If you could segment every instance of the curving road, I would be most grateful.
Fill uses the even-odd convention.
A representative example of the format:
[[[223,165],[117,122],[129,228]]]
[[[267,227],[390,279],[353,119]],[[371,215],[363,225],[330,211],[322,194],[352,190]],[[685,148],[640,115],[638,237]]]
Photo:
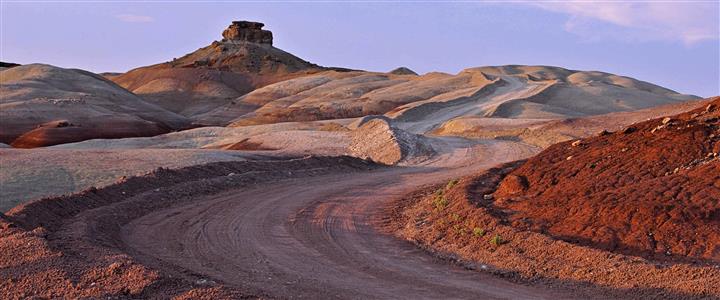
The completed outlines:
[[[531,150],[512,143],[499,142],[479,145],[475,147],[450,151],[436,160],[421,166],[390,168],[369,172],[293,179],[248,189],[232,190],[221,194],[198,199],[191,204],[154,212],[131,222],[122,231],[123,240],[139,258],[185,270],[228,285],[272,297],[287,298],[389,298],[398,299],[439,298],[474,299],[499,298],[528,299],[569,297],[557,292],[514,283],[439,261],[409,243],[378,232],[372,227],[384,204],[413,190],[421,185],[439,182],[497,163],[496,158],[510,159],[528,154]],[[463,167],[458,166],[467,161],[480,162]]]

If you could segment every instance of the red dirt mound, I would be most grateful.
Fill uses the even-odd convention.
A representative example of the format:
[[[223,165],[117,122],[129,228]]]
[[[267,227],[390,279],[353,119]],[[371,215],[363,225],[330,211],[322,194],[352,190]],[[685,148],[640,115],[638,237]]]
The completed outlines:
[[[720,97],[705,107],[671,117],[656,119],[636,124],[614,133],[604,133],[596,137],[561,143],[550,147],[509,174],[501,183],[495,194],[495,206],[506,214],[507,220],[516,228],[544,233],[563,240],[622,253],[657,258],[694,259],[720,261],[720,158]]]
[[[239,142],[235,143],[222,147],[222,149],[229,150],[246,150],[253,151],[257,150],[261,151],[270,150],[279,150],[274,148],[264,146],[262,143],[253,142],[248,139],[250,138],[245,138]]]
[[[160,124],[142,120],[127,121],[120,118],[114,118],[110,117],[105,119],[105,123],[100,126],[87,121],[86,126],[75,124],[65,120],[52,121],[40,125],[36,128],[23,134],[14,140],[11,145],[16,148],[29,148],[42,147],[100,138],[110,139],[115,138],[140,137],[160,135],[171,131],[171,129]]]
[[[541,233],[525,230],[508,221],[508,212],[499,210],[491,193],[496,190],[501,181],[525,162],[517,161],[486,170],[478,174],[423,189],[402,198],[388,206],[386,214],[379,225],[386,230],[412,242],[440,257],[454,261],[467,268],[490,273],[517,280],[559,287],[565,290],[577,292],[579,299],[720,299],[720,268],[717,263],[674,261],[658,261],[635,256],[613,253],[560,240]],[[517,187],[523,187],[523,179],[515,178],[512,182]]]

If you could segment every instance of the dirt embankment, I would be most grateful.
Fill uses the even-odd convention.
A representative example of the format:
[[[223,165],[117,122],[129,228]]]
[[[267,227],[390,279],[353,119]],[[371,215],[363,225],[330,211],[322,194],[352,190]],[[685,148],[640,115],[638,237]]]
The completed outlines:
[[[184,203],[200,195],[212,194],[228,189],[288,178],[313,176],[338,172],[349,172],[374,168],[369,162],[347,157],[308,157],[297,159],[214,163],[175,170],[160,169],[143,176],[122,179],[117,183],[101,189],[92,188],[74,195],[43,199],[16,207],[5,215],[0,214],[0,259],[0,294],[9,299],[22,299],[30,297],[53,298],[161,298],[198,299],[264,297],[244,291],[227,288],[191,272],[174,272],[153,270],[137,262],[130,256],[119,238],[122,226],[132,220],[154,210]]]
[[[720,150],[720,98],[704,107],[679,115],[638,123],[618,132],[554,145],[515,170],[500,184],[495,205],[500,209],[508,212],[508,219],[515,227],[547,234],[560,239],[612,251],[635,255],[642,255],[656,259],[696,259],[720,262],[720,163],[718,156]]]
[[[616,133],[606,133],[577,142],[571,141],[552,146],[526,162],[517,162],[495,168],[480,174],[422,191],[406,199],[390,214],[396,217],[389,225],[391,231],[436,252],[449,253],[463,261],[470,261],[470,267],[533,281],[550,281],[571,287],[592,285],[608,287],[608,297],[655,298],[720,298],[720,220],[718,216],[720,193],[720,161],[717,154],[720,150],[720,99],[711,105],[679,115],[636,124]]]
[[[491,169],[485,172],[440,185],[427,188],[404,198],[391,209],[385,225],[387,230],[440,256],[458,262],[468,268],[512,279],[551,286],[558,286],[592,298],[612,298],[645,299],[652,298],[675,299],[713,299],[720,296],[720,265],[679,262],[659,262],[644,258],[609,252],[560,240],[541,233],[521,229],[513,226],[507,213],[495,206],[491,194],[506,175],[524,162],[515,162]]]

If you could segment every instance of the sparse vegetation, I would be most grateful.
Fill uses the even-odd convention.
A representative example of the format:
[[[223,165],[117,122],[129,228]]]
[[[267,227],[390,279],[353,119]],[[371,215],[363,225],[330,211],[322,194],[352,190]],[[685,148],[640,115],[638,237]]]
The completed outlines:
[[[445,197],[444,195],[436,195],[434,200],[433,203],[436,209],[439,210],[443,210],[449,203],[449,202]]]
[[[491,238],[490,240],[490,244],[497,247],[503,244],[507,243],[508,242],[501,237],[501,236],[496,234],[496,235]]]
[[[460,235],[465,235],[465,234],[467,231],[467,229],[463,226],[459,224],[454,224],[456,225],[453,225],[454,230]]]
[[[447,190],[449,190],[455,186],[460,181],[457,179],[452,179],[454,180],[450,180],[447,184],[445,188]]]
[[[473,230],[473,235],[479,237],[483,237],[486,233],[484,229],[477,227],[476,226]]]
[[[455,213],[453,213],[450,215],[453,221],[458,221],[462,220],[462,218],[459,214]]]
[[[444,188],[440,188],[438,189],[434,192],[434,197],[433,204],[436,210],[442,210],[446,208],[449,203],[448,199],[445,196],[445,192],[455,186],[459,181],[458,179],[453,179],[448,182]],[[456,221],[459,218],[455,218]]]

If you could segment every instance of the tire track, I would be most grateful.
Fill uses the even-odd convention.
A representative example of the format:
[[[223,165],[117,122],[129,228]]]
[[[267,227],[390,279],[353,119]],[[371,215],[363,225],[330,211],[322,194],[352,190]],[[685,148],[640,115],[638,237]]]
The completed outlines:
[[[471,151],[456,151],[422,166],[383,169],[370,172],[291,179],[250,189],[228,191],[218,195],[198,199],[190,204],[154,212],[133,221],[124,227],[121,236],[135,257],[152,266],[159,267],[168,264],[196,273],[229,286],[281,298],[391,298],[414,299],[421,298],[486,299],[505,298],[519,299],[562,298],[557,292],[510,282],[439,261],[411,244],[378,232],[372,227],[385,203],[412,191],[420,186],[445,180],[521,155],[527,155],[530,150],[514,143],[492,142],[478,145]],[[472,160],[477,162],[461,168],[443,168]]]

